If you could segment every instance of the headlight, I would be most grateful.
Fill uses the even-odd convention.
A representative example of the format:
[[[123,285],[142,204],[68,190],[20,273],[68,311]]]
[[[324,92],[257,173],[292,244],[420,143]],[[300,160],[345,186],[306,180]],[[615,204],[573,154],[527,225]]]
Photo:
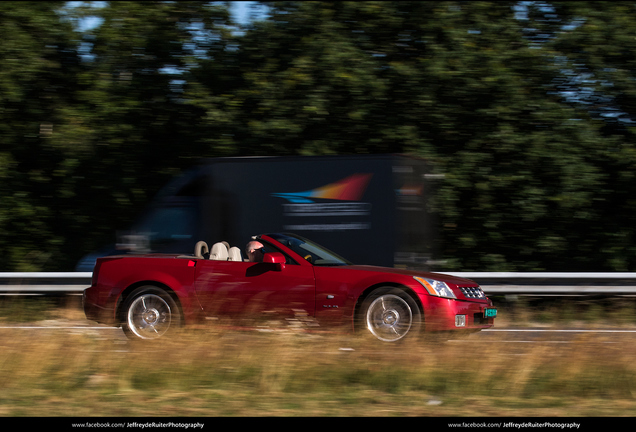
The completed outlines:
[[[419,282],[427,290],[430,295],[447,298],[451,298],[455,299],[456,297],[452,290],[448,286],[445,282],[440,281],[432,279],[425,278],[414,276],[413,278]]]

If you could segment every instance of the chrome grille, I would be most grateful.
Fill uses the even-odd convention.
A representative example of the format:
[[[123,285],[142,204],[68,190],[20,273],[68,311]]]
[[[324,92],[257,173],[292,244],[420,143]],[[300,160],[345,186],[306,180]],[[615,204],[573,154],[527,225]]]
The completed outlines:
[[[472,299],[485,299],[486,297],[483,291],[480,287],[459,287],[464,297]]]

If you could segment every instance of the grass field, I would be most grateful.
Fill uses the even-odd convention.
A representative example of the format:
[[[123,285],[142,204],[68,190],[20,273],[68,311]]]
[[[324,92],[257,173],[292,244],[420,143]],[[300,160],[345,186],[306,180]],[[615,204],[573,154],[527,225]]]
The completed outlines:
[[[566,344],[554,344],[549,335],[538,343],[529,344],[448,342],[448,338],[424,337],[416,343],[386,344],[348,335],[315,335],[292,329],[275,332],[250,332],[228,331],[213,327],[183,331],[178,338],[149,344],[129,343],[114,331],[0,329],[0,416],[97,416],[165,416],[178,417],[241,416],[524,416],[633,416],[636,411],[636,334],[612,336],[582,334]],[[539,310],[523,303],[500,311],[499,326],[523,325],[634,328],[634,310],[632,301],[612,301],[598,305],[544,306]],[[53,321],[87,325],[79,308],[54,306],[45,301],[7,300],[0,303],[0,324],[5,327],[29,322],[31,326]],[[474,334],[463,341],[476,340]]]

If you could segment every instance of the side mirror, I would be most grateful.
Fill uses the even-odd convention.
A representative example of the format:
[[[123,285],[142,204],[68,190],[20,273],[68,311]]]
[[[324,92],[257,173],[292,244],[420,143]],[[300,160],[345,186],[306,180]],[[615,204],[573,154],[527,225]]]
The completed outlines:
[[[281,271],[285,268],[286,258],[282,253],[278,252],[270,252],[264,254],[262,263],[274,264],[276,271]]]

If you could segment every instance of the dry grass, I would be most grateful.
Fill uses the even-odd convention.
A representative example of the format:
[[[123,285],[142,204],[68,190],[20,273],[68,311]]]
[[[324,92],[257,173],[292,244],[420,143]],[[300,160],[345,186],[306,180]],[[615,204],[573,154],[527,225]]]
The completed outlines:
[[[315,335],[292,330],[285,332],[239,332],[210,328],[184,331],[178,338],[150,344],[129,343],[116,331],[34,330],[0,329],[0,416],[424,416],[632,416],[636,409],[636,347],[633,334],[613,335],[581,334],[572,338],[571,343],[557,343],[549,336],[534,344],[503,343],[504,336],[492,335],[487,343],[477,334],[458,342],[426,337],[416,344],[381,344],[360,337]],[[87,324],[76,308],[55,308],[46,312],[44,319]],[[4,326],[16,322],[9,313],[0,314]]]

